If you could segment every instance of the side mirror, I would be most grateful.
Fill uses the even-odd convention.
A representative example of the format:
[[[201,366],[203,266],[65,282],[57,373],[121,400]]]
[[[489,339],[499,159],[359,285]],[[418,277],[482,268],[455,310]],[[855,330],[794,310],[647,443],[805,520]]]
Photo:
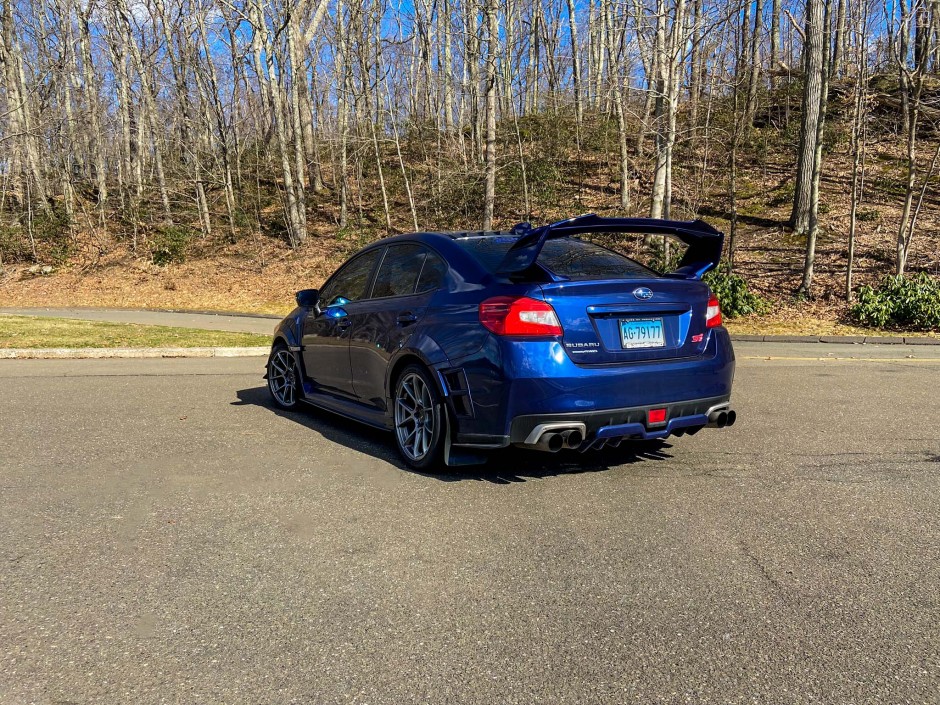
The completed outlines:
[[[319,291],[316,289],[305,289],[297,292],[295,296],[298,306],[305,308],[315,307],[319,300]]]

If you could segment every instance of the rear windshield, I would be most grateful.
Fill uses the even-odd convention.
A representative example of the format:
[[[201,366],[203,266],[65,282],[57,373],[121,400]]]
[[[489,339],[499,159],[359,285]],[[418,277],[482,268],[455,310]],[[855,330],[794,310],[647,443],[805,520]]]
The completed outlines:
[[[548,239],[539,255],[538,263],[553,274],[573,280],[627,279],[648,278],[658,276],[655,272],[624,256],[596,244],[575,238]],[[467,250],[489,271],[495,272],[514,243],[515,237],[487,237],[462,238],[454,240]]]

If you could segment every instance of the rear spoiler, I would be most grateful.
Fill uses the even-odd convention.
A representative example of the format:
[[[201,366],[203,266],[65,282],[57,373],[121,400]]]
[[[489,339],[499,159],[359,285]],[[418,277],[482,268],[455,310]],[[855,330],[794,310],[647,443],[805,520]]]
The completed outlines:
[[[724,234],[701,220],[689,221],[675,221],[645,218],[603,218],[591,213],[535,228],[527,224],[517,225],[512,232],[521,236],[506,254],[497,271],[498,275],[514,278],[522,275],[534,266],[546,240],[580,234],[603,233],[620,233],[674,236],[688,246],[679,266],[669,276],[686,279],[700,279],[704,274],[718,265],[722,251]]]

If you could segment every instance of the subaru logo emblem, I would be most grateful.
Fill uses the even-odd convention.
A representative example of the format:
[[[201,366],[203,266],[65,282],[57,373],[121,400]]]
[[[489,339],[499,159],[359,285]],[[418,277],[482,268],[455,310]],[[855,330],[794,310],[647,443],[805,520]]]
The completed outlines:
[[[654,294],[652,290],[648,288],[644,287],[639,287],[632,292],[637,299],[646,301],[652,298]]]

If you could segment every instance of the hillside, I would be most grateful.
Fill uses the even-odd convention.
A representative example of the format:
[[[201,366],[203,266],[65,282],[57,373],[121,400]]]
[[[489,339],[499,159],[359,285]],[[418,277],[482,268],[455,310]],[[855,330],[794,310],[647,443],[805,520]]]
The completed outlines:
[[[291,249],[282,224],[277,180],[244,184],[238,195],[242,220],[233,237],[219,222],[211,238],[201,237],[196,209],[177,208],[172,228],[160,223],[155,204],[143,203],[134,223],[122,212],[109,213],[103,227],[95,219],[91,194],[85,194],[81,216],[71,228],[53,219],[33,221],[34,258],[22,230],[8,223],[0,232],[0,305],[68,305],[175,308],[283,312],[291,307],[293,290],[319,284],[342,260],[359,247],[384,235],[413,230],[411,211],[395,144],[385,144],[382,163],[393,229],[386,231],[375,166],[364,161],[347,227],[342,229],[328,170],[325,190],[307,196],[309,239]],[[748,325],[768,331],[798,327],[821,331],[846,320],[844,290],[851,164],[845,121],[836,102],[828,129],[821,189],[821,233],[817,251],[816,284],[810,300],[792,298],[800,278],[805,242],[785,227],[792,201],[797,125],[793,117],[783,125],[768,120],[754,129],[739,155],[737,183],[738,236],[735,267],[753,289],[773,302],[771,311]],[[527,116],[516,125],[502,125],[496,200],[496,227],[508,227],[526,218],[537,224],[586,212],[608,215],[645,215],[648,211],[652,161],[633,150],[632,206],[625,212],[619,208],[616,127],[607,115],[587,115],[579,144],[572,114]],[[402,152],[420,230],[479,228],[482,166],[462,163],[457,147],[440,149],[437,132],[415,128],[402,136]],[[869,133],[866,185],[859,214],[856,266],[856,284],[872,283],[892,271],[904,170],[902,144],[891,115],[873,119]],[[674,164],[673,218],[702,218],[726,232],[730,225],[727,166],[706,139],[694,144],[680,141]],[[934,174],[927,188],[910,261],[910,271],[940,272],[940,194]],[[938,138],[929,135],[920,145],[927,163]],[[520,164],[520,145],[526,168],[524,184]],[[54,268],[51,274],[35,273],[43,266]],[[524,210],[526,191],[531,211]]]

